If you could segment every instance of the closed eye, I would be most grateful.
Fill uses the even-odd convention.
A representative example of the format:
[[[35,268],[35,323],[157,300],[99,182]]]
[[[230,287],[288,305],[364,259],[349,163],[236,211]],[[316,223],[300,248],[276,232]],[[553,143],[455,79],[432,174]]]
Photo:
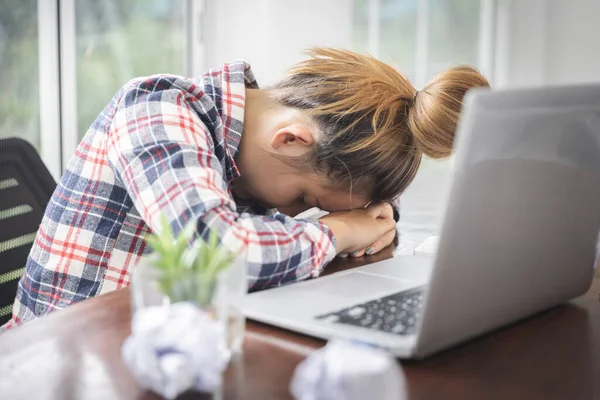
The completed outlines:
[[[318,197],[316,200],[316,207],[320,209],[320,210],[324,210],[324,209],[320,203]]]

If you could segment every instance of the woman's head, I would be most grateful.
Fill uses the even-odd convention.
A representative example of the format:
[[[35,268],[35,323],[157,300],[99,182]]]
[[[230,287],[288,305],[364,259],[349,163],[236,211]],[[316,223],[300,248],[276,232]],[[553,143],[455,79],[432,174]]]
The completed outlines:
[[[433,158],[443,158],[451,154],[453,140],[464,95],[470,88],[489,85],[486,79],[474,68],[465,66],[454,68],[436,77],[418,93],[407,79],[390,66],[370,56],[347,51],[319,48],[309,51],[309,58],[292,68],[286,78],[265,92],[269,100],[268,112],[272,123],[257,124],[269,140],[264,143],[272,158],[278,160],[288,175],[294,170],[298,173],[296,178],[309,178],[321,189],[320,197],[330,194],[353,196],[356,200],[326,208],[341,209],[346,205],[353,207],[361,206],[371,201],[385,201],[393,199],[403,192],[414,178],[423,155]],[[291,189],[285,201],[270,200],[271,205],[285,207],[291,201]]]

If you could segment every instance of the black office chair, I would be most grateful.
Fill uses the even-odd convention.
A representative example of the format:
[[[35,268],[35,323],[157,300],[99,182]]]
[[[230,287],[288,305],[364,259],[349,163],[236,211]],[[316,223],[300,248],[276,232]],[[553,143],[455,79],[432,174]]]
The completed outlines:
[[[26,261],[47,204],[56,186],[57,185],[35,149],[26,141],[16,138],[0,139],[0,326],[10,320],[19,279],[22,275]]]

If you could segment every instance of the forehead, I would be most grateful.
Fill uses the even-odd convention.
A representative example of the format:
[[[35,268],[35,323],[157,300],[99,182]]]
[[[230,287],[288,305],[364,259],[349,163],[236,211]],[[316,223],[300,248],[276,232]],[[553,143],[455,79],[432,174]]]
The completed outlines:
[[[323,199],[319,199],[319,202],[324,210],[329,211],[342,211],[355,209],[364,208],[369,202],[363,199],[359,198],[355,196],[351,196],[349,193],[345,194],[337,193],[339,194],[333,194]]]
[[[370,202],[364,191],[359,191],[357,187],[350,191],[346,188],[336,188],[329,184],[327,185],[315,185],[312,189],[313,194],[322,208],[327,211],[340,211],[363,208]]]

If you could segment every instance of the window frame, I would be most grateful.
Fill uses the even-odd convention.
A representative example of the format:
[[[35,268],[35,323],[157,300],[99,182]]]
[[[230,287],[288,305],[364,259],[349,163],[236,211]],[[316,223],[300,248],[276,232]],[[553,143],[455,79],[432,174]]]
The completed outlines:
[[[41,157],[55,179],[59,178],[73,155],[79,142],[77,103],[76,24],[76,0],[37,0],[38,14],[39,71],[40,131]],[[184,29],[186,42],[185,46],[184,63],[187,76],[199,76],[204,69],[205,51],[204,35],[202,29],[207,0],[185,0],[185,25]]]
[[[41,157],[54,178],[58,179],[62,171],[61,122],[60,90],[59,43],[59,9],[58,0],[37,0],[38,12],[38,47],[39,99],[40,141]]]
[[[479,30],[478,67],[493,85],[495,74],[497,59],[497,36],[499,12],[502,0],[480,0]],[[428,72],[427,68],[429,55],[429,0],[417,0],[417,19],[415,36],[416,46],[414,87],[423,88],[428,82]],[[380,0],[368,0],[368,26],[367,51],[375,57],[380,57],[379,41],[380,37],[380,10],[381,4]]]

